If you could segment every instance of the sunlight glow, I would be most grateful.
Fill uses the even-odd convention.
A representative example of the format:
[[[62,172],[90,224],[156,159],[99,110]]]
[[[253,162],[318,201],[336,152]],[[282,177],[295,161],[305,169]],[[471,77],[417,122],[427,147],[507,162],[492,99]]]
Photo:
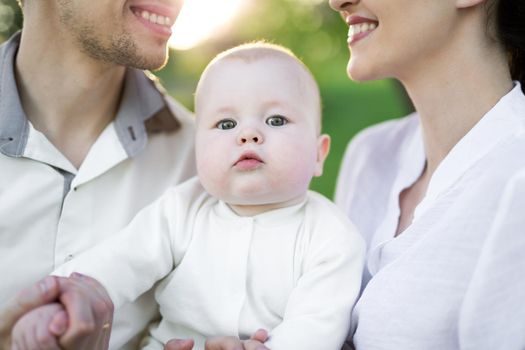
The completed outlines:
[[[185,0],[185,3],[177,20],[173,28],[173,34],[170,40],[170,46],[175,49],[182,50],[189,49],[199,44],[205,40],[217,34],[238,14],[244,0]]]

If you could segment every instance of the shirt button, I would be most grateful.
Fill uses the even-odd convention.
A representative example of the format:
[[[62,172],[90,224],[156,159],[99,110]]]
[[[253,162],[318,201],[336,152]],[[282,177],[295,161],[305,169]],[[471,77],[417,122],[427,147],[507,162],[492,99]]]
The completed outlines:
[[[69,256],[68,254],[64,260],[64,262],[67,262],[73,259],[74,257],[74,255],[73,254],[69,254]]]

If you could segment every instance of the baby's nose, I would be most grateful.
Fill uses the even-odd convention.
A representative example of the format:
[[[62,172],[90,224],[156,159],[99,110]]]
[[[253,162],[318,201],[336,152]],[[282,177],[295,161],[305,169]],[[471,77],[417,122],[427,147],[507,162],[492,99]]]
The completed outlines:
[[[261,134],[256,130],[252,129],[248,130],[244,130],[239,134],[238,141],[239,144],[253,143],[258,144],[262,143],[263,139]]]

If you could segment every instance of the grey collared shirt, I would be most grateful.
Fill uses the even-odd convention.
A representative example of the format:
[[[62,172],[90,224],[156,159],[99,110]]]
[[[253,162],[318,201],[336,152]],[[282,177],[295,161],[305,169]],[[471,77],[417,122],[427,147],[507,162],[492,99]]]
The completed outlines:
[[[128,70],[120,108],[115,118],[102,132],[89,151],[78,170],[29,122],[21,105],[13,70],[20,35],[16,36],[0,47],[0,275],[4,276],[0,289],[0,306],[22,288],[35,282],[66,261],[113,235],[127,225],[138,212],[151,203],[168,188],[195,175],[194,146],[194,124],[192,114],[176,101],[162,94],[151,80],[138,70]],[[110,349],[136,349],[138,345],[129,341],[141,333],[156,314],[157,307],[152,293],[146,293],[137,300],[116,311],[113,321]]]
[[[124,88],[120,106],[114,120],[114,127],[120,141],[128,156],[136,156],[145,146],[148,138],[144,122],[166,106],[164,98],[151,81],[142,71],[134,69],[128,69],[126,74]],[[0,47],[0,152],[10,157],[23,157],[27,144],[30,128],[28,119],[22,107],[17,85],[14,68],[21,35],[17,33],[8,41]]]

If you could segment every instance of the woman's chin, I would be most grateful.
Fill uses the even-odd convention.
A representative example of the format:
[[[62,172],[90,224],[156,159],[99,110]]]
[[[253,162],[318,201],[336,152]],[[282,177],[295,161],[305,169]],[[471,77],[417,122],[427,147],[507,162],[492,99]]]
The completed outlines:
[[[347,74],[350,79],[356,82],[363,82],[380,79],[382,78],[369,66],[366,66],[350,60],[347,67]]]

